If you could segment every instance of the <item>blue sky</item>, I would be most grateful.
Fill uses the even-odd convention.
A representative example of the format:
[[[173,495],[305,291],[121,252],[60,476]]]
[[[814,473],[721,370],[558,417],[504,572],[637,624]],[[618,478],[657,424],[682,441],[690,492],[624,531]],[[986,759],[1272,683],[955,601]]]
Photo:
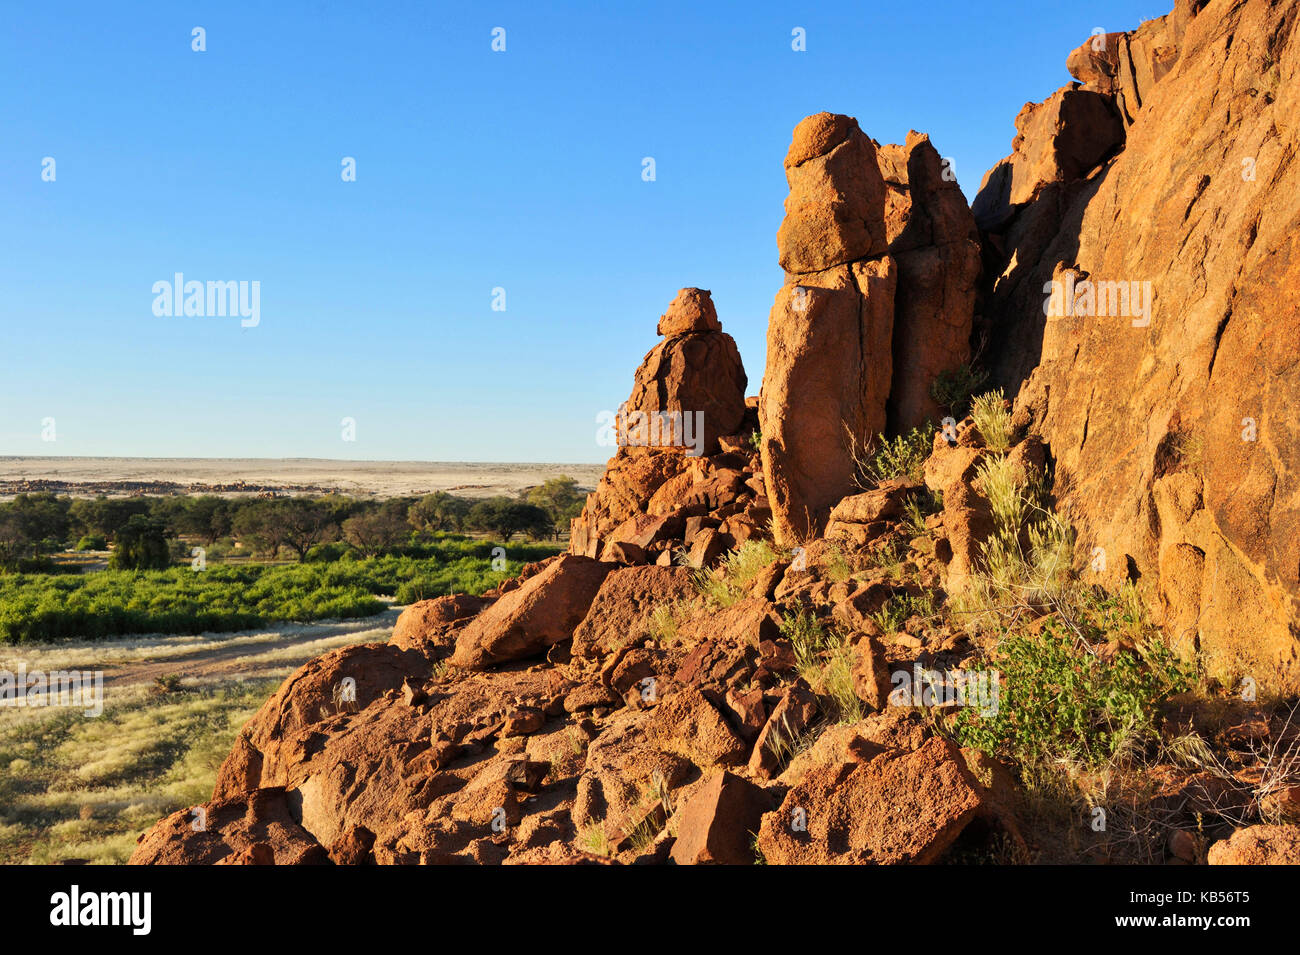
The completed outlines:
[[[655,322],[680,286],[707,287],[745,362],[753,394],[761,383],[767,315],[781,280],[774,243],[786,191],[781,162],[797,120],[820,109],[851,114],[879,142],[900,142],[911,127],[929,133],[970,198],[986,169],[1009,151],[1017,110],[1069,81],[1064,57],[1096,27],[1123,30],[1168,10],[1119,1],[1079,5],[1010,0],[910,3],[260,3],[8,4],[0,54],[0,455],[333,457],[377,460],[603,461],[595,417],[627,397],[636,365],[656,341]],[[179,271],[189,280],[260,281],[260,324],[246,329],[236,317],[156,317],[152,286]],[[341,180],[342,158],[356,158],[356,182]],[[506,52],[491,50],[493,27],[505,28]],[[191,50],[193,27],[206,30],[206,52]],[[806,52],[791,50],[793,28],[806,30]],[[642,180],[642,158],[655,158],[655,182]],[[55,159],[55,181],[41,180],[44,157]],[[343,441],[343,418],[355,419],[355,441]],[[496,288],[505,288],[505,311],[491,309]]]

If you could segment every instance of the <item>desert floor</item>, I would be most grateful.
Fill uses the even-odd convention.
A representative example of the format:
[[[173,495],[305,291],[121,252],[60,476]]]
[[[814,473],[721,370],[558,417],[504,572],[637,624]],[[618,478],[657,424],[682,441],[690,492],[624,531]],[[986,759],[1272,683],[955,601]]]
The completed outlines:
[[[194,484],[235,492],[229,486],[242,482],[253,489],[274,488],[286,490],[333,491],[360,497],[386,497],[422,494],[440,490],[471,498],[514,493],[562,474],[574,478],[581,487],[594,488],[604,470],[604,464],[495,463],[454,462],[388,462],[315,459],[223,459],[51,457],[0,457],[0,499],[20,491],[40,489],[72,494],[125,493],[131,489],[111,485],[170,483],[185,489]],[[38,488],[23,486],[28,482],[51,482]]]

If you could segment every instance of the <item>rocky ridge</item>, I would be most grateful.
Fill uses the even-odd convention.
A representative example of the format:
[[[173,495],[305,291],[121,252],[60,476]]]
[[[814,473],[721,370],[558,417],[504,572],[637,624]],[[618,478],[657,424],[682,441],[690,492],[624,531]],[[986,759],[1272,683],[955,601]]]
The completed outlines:
[[[958,742],[959,708],[899,695],[900,675],[983,667],[998,636],[946,612],[989,575],[989,545],[1006,521],[995,473],[1036,488],[1077,531],[1071,571],[1090,583],[1140,582],[1157,623],[1189,653],[1218,649],[1273,663],[1269,686],[1284,692],[1296,666],[1295,440],[1283,400],[1299,392],[1292,246],[1300,198],[1294,179],[1296,15],[1293,5],[1181,1],[1170,16],[1081,45],[1067,62],[1079,82],[1020,112],[1012,155],[990,172],[969,210],[925,135],[881,147],[849,117],[820,113],[798,124],[784,163],[790,192],[777,246],[786,277],[772,310],[762,392],[746,399],[744,367],[705,290],[683,288],[662,318],[623,410],[653,416],[705,412],[700,453],[672,438],[620,446],[572,529],[570,548],[481,596],[449,595],[407,607],[388,642],[334,650],[297,670],[243,729],[220,771],[202,832],[182,810],[141,835],[132,863],[304,864],[563,863],[927,863],[965,861],[1297,862],[1300,785],[1259,775],[1259,753],[1295,751],[1300,733],[1282,711],[1223,694],[1210,721],[1182,697],[1166,703],[1160,734],[1169,746],[1195,729],[1222,747],[1224,774],[1167,762],[1148,769],[1139,815],[1159,826],[1100,839],[1083,824],[1033,828],[1011,764]],[[861,481],[862,442],[936,421],[929,381],[968,362],[979,334],[993,379],[1012,395],[1002,442],[969,416],[935,432],[917,467],[884,480]],[[1043,285],[1066,276],[1148,281],[1157,289],[1150,326],[1043,320]],[[1060,613],[1027,603],[1029,633],[1050,634]],[[1241,408],[1254,409],[1258,441],[1235,440]],[[1094,651],[1109,660],[1133,650],[1119,637]],[[1255,158],[1256,180],[1240,180],[1239,152]]]

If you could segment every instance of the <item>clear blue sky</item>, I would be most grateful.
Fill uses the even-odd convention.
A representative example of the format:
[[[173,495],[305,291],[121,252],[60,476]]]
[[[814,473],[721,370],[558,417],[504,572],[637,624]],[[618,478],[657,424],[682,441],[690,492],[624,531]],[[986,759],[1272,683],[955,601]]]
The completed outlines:
[[[279,3],[7,3],[0,61],[0,455],[229,456],[512,461],[604,461],[594,417],[627,397],[636,365],[656,341],[655,322],[680,286],[711,288],[724,328],[736,337],[755,394],[762,376],[766,317],[781,280],[774,241],[786,193],[781,163],[796,121],[821,109],[851,114],[879,142],[900,142],[910,127],[929,133],[970,198],[987,168],[1008,152],[1017,110],[1069,81],[1064,57],[1097,26],[1119,31],[1168,10],[1128,1],[1082,5],[1023,0],[825,3]],[[243,329],[238,318],[154,316],[152,285],[179,272],[188,279],[260,281],[260,325]],[[341,181],[342,157],[356,157],[357,181]],[[205,28],[207,52],[191,51],[192,27]],[[806,29],[807,52],[791,50],[792,28]],[[506,52],[492,52],[492,28],[506,28]],[[356,441],[341,440],[343,417],[356,419]],[[55,182],[41,181],[43,157],[55,158]],[[656,159],[656,181],[642,181],[644,156]],[[493,288],[506,289],[506,311],[492,311]],[[56,441],[42,441],[44,418],[54,418]]]

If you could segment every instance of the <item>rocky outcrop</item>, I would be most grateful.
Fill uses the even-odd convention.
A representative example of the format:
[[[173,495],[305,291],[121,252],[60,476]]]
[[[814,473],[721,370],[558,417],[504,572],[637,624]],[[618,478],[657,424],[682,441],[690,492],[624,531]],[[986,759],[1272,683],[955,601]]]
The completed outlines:
[[[878,147],[849,116],[821,113],[806,118],[795,129],[784,167],[790,191],[778,237],[779,259],[787,275],[771,312],[767,338],[767,361],[759,408],[764,473],[773,510],[773,531],[778,541],[793,542],[816,536],[825,526],[832,506],[855,489],[861,456],[878,434],[904,431],[938,415],[929,391],[935,377],[962,364],[968,357],[979,256],[974,223],[958,188],[926,136],[911,133],[905,145]]]
[[[182,810],[163,819],[140,838],[130,860],[132,865],[243,864],[314,865],[329,864],[328,852],[293,818],[284,789],[269,788],[215,800],[199,810]]]
[[[1044,436],[1055,460],[1055,499],[1077,529],[1080,564],[1104,554],[1103,584],[1139,578],[1159,621],[1181,642],[1258,676],[1289,671],[1279,688],[1295,683],[1300,671],[1300,458],[1294,402],[1300,391],[1300,167],[1295,163],[1300,86],[1300,39],[1296,6],[1263,1],[1180,3],[1173,13],[1107,46],[1115,61],[1074,53],[1070,64],[1102,96],[1119,97],[1127,128],[1121,153],[1077,180],[1048,182],[1024,207],[1011,202],[1005,224],[983,219],[993,266],[986,295],[997,378],[1017,396],[1017,422]]]
[[[936,435],[928,459],[908,476],[856,488],[855,442],[934,417],[926,378],[967,359],[974,304],[974,222],[925,136],[878,147],[847,117],[820,113],[797,126],[786,161],[790,195],[778,240],[786,280],[773,310],[762,398],[749,402],[707,292],[684,288],[658,323],[663,340],[642,364],[629,408],[656,413],[715,408],[719,427],[699,456],[674,446],[621,446],[573,527],[569,553],[528,567],[480,598],[448,596],[408,607],[388,643],[341,648],[300,667],[242,729],[204,806],[163,819],[141,838],[132,862],[237,864],[668,863],[912,864],[1025,856],[1008,766],[953,741],[971,702],[929,694],[990,663],[982,623],[946,616],[945,601],[985,578],[995,527],[1010,546],[1032,547],[1029,528],[1008,523],[989,466],[1019,486],[1050,484],[1051,503],[1076,527],[1083,584],[1138,579],[1168,633],[1206,652],[1249,656],[1264,687],[1296,659],[1297,428],[1288,398],[1300,393],[1297,312],[1300,175],[1294,163],[1300,50],[1296,8],[1261,1],[1181,3],[1171,16],[1070,55],[1077,84],[1022,112],[1012,154],[980,192],[984,319],[994,335],[986,357],[1014,397],[1010,433],[987,441],[971,417]],[[1223,727],[1234,776],[1180,770],[1154,782],[1141,825],[1160,819],[1156,855],[1185,862],[1231,863],[1295,861],[1296,837],[1293,781],[1252,775],[1295,741],[1291,718],[1277,711]],[[1139,316],[1092,314],[1110,281],[1151,281]],[[1024,636],[1069,620],[1052,602],[1026,597]],[[1107,617],[1099,634],[1077,633],[1103,661],[1129,651]],[[1107,860],[1126,840],[1098,834],[1086,851]],[[1075,853],[1088,831],[1073,818],[1062,841]],[[1171,699],[1164,731],[1189,737]],[[772,534],[780,540],[725,560],[738,546]],[[761,419],[761,457],[749,441]],[[1065,310],[1044,322],[1043,301]]]
[[[854,490],[857,471],[854,454],[856,437],[884,431],[888,392],[893,303],[898,268],[892,258],[841,266],[825,272],[800,276],[798,283],[784,285],[774,305],[767,338],[767,365],[760,405],[763,469],[773,511],[773,531],[778,541],[792,543],[812,537],[825,525],[831,506]]]
[[[953,370],[968,359],[978,280],[981,267],[977,225],[948,163],[942,160],[926,134],[909,131],[904,145],[884,145],[877,152],[886,187],[886,235],[888,251],[898,265],[892,340],[891,388],[887,405],[887,433],[902,434],[929,421],[937,424],[946,412],[931,397],[931,386],[941,373]]]
[[[972,208],[979,226],[991,231],[1001,228],[1025,205],[1038,199],[1049,186],[1070,183],[1083,178],[1117,151],[1124,144],[1124,127],[1112,96],[1081,89],[1068,87],[1058,91],[1041,104],[1027,103],[1015,120],[1017,134],[1013,142],[1013,154],[986,173]]]
[[[581,513],[571,524],[570,552],[594,558],[617,558],[622,562],[671,563],[673,551],[693,548],[707,531],[719,538],[711,548],[701,543],[691,562],[696,566],[711,563],[733,545],[750,537],[770,521],[766,491],[750,439],[757,426],[756,400],[744,398],[745,374],[733,340],[721,330],[709,292],[689,287],[681,290],[657,326],[666,338],[649,353],[636,371],[632,395],[619,411],[614,429],[619,447]]]
[[[694,455],[716,453],[720,437],[739,431],[746,413],[745,392],[747,377],[733,338],[722,331],[709,291],[686,287],[680,291],[658,323],[657,332],[664,337],[646,356],[635,374],[632,394],[619,410],[618,435],[620,445],[640,447],[672,447]]]

